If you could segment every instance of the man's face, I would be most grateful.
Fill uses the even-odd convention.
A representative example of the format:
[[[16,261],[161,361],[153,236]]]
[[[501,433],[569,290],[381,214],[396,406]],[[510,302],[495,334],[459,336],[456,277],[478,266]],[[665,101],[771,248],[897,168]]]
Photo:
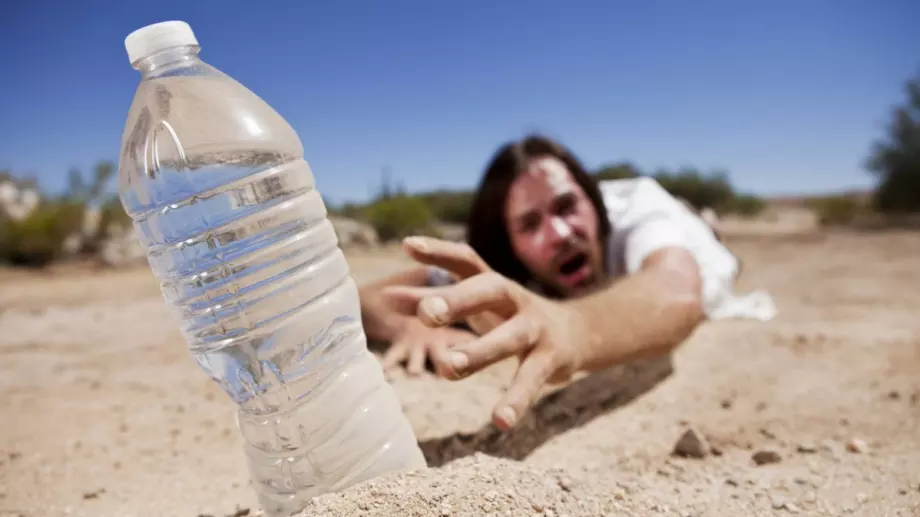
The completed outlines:
[[[505,207],[505,214],[512,246],[516,255],[539,281],[558,290],[565,295],[570,295],[594,283],[603,275],[601,247],[598,236],[598,222],[596,210],[582,188],[575,181],[567,167],[556,158],[547,157],[532,160],[526,169],[511,185]]]

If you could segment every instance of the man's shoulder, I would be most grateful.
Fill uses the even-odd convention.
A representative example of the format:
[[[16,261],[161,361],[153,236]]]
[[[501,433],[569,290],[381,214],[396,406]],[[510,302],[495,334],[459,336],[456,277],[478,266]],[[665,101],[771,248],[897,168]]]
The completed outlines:
[[[638,221],[657,214],[674,214],[686,210],[679,200],[664,189],[655,179],[648,177],[638,177],[634,178],[600,181],[599,186],[611,222],[621,225]]]

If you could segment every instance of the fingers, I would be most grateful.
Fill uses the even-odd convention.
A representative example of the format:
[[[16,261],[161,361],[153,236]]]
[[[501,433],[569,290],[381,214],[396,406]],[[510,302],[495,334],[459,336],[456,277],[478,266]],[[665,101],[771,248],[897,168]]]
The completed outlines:
[[[388,347],[381,360],[381,368],[385,371],[391,370],[404,360],[408,349],[408,344],[404,341],[395,341]]]
[[[386,299],[388,303],[398,304],[415,308],[409,312],[413,315],[417,310],[417,306],[420,300],[426,296],[437,295],[443,288],[431,287],[419,287],[395,285],[386,287],[381,290],[382,296]]]
[[[457,275],[462,279],[491,270],[480,256],[467,244],[425,237],[416,236],[403,239],[404,248],[413,259],[421,263],[439,267]]]
[[[470,342],[458,345],[449,350],[435,355],[435,361],[439,374],[444,377],[455,380],[472,374],[494,363],[527,351],[532,348],[539,338],[540,330],[532,320],[524,316],[515,316],[500,325],[490,332]]]
[[[493,421],[500,429],[507,430],[514,426],[534,402],[555,368],[555,362],[552,355],[546,351],[538,350],[531,354],[524,360],[519,368],[511,385],[493,412]]]
[[[418,306],[418,317],[428,326],[439,326],[462,320],[469,316],[488,311],[492,311],[503,317],[508,317],[515,313],[521,298],[517,285],[496,273],[485,273],[469,278],[451,286],[444,287],[432,293],[427,293],[420,300]]]
[[[411,376],[420,376],[424,371],[424,366],[428,351],[428,346],[417,344],[414,346],[410,347],[406,369],[407,374]]]

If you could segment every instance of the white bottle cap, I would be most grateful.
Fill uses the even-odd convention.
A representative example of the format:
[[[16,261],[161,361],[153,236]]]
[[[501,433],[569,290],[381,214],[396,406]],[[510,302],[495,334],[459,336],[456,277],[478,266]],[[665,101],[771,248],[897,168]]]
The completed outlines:
[[[128,35],[125,40],[125,45],[129,59],[132,64],[139,60],[152,54],[168,48],[178,46],[197,45],[198,41],[189,25],[182,21],[167,21],[149,25],[138,29]]]

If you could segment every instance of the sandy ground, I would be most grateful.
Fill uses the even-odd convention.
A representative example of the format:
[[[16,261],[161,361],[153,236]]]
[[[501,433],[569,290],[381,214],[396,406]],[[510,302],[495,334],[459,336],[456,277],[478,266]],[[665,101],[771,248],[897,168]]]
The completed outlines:
[[[547,396],[517,430],[503,435],[488,425],[489,411],[512,371],[505,363],[461,382],[398,378],[393,381],[432,468],[368,483],[316,499],[304,516],[534,515],[553,516],[673,515],[920,515],[920,234],[837,234],[776,238],[732,239],[731,245],[746,262],[740,290],[770,289],[781,313],[773,323],[735,321],[708,323],[671,357],[620,367],[578,381]],[[230,401],[192,363],[150,274],[144,268],[113,272],[65,268],[44,274],[0,271],[0,516],[238,516],[259,514],[248,480]],[[405,266],[398,253],[351,254],[352,271],[360,283]],[[709,442],[703,458],[672,455],[675,443],[689,428]]]

